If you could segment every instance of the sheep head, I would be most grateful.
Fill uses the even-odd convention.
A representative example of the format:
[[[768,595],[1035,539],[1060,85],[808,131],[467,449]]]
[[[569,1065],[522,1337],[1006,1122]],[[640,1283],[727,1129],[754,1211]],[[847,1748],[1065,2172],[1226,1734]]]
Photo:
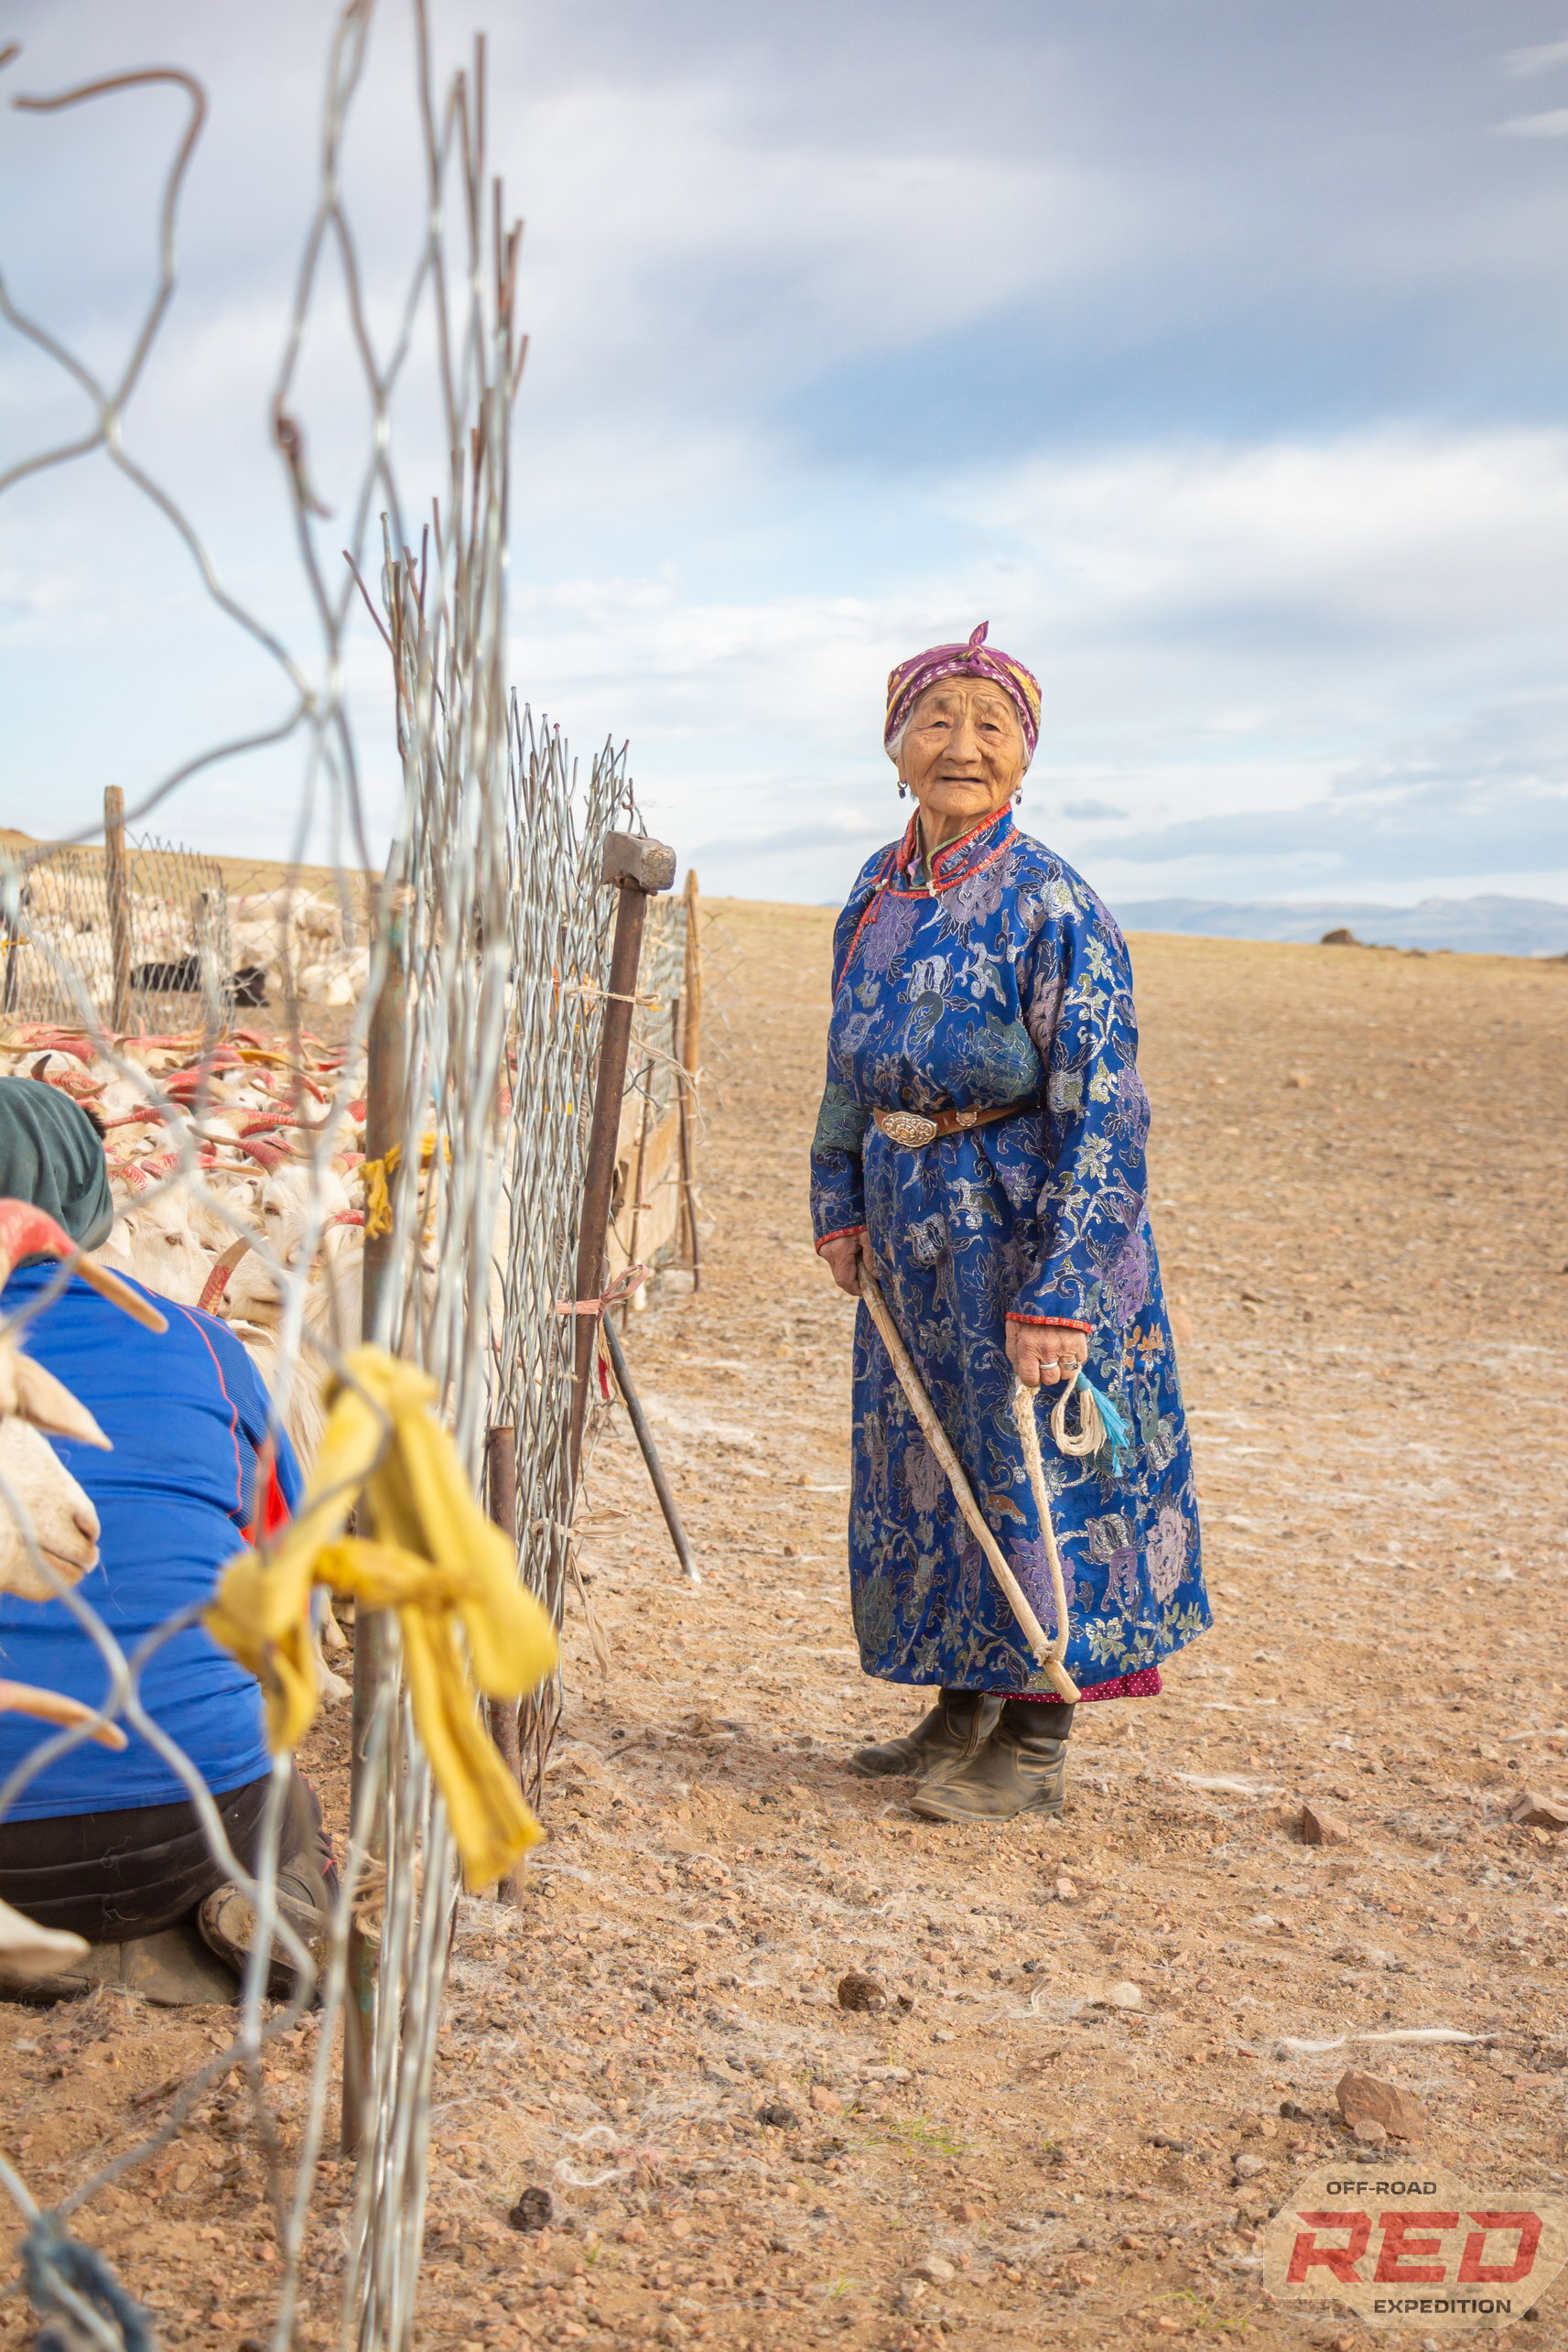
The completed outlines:
[[[85,1256],[58,1224],[32,1204],[13,1198],[0,1198],[0,1286],[7,1280],[20,1258],[46,1254],[61,1260],[101,1295],[148,1328],[160,1333],[168,1329],[167,1319],[117,1274]]]
[[[31,1602],[47,1602],[59,1598],[59,1583],[75,1584],[97,1565],[100,1522],[93,1503],[42,1435],[22,1419],[0,1421],[0,1474],[9,1493],[0,1501],[0,1589]]]

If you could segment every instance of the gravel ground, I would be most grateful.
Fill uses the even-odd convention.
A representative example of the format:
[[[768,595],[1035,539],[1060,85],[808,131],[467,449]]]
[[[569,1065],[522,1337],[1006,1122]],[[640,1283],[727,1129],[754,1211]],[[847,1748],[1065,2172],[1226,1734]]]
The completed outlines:
[[[440,2065],[420,2346],[704,2344],[728,2351],[1039,2343],[1090,2351],[1151,2338],[1352,2347],[1361,2323],[1264,2299],[1256,2238],[1297,2173],[1346,2148],[1333,2086],[1355,2064],[1421,2101],[1417,2151],[1477,2184],[1561,2194],[1568,2175],[1568,1896],[1561,1840],[1508,1818],[1518,1792],[1568,1789],[1563,1484],[1568,1239],[1563,1219],[1565,966],[1147,937],[1133,942],[1154,1126],[1153,1198],[1196,1439],[1215,1631],[1168,1668],[1162,1698],[1084,1709],[1073,1738],[1066,1817],[986,1830],[918,1823],[903,1784],[850,1779],[846,1752],[914,1718],[917,1699],[860,1675],[843,1581],[850,1306],[810,1252],[804,1165],[820,1077],[829,915],[728,904],[730,1047],[709,1089],[704,1282],[633,1317],[626,1342],[703,1566],[699,1590],[680,1579],[624,1425],[607,1431],[593,1458],[583,1556],[608,1669],[579,1617],[568,1627],[568,1711],[524,1908],[463,1902]],[[157,2168],[96,2199],[85,2225],[165,2314],[167,2340],[236,2347],[266,2309],[271,2233],[236,2090],[226,2090]],[[71,2012],[0,2011],[0,2109],[40,2195],[80,2176],[91,2148],[210,2047],[210,2022],[101,1998]],[[342,2183],[322,2196],[306,2342],[320,2341]],[[1562,2287],[1509,2341],[1568,2346]],[[285,2115],[304,2102],[309,2028],[274,2070]],[[524,2186],[549,2192],[552,2223],[520,2233],[505,2217]],[[1486,2038],[1446,2047],[1357,2039],[1438,2025]],[[846,2011],[836,1989],[850,1970],[876,1978],[886,2005]],[[1303,1802],[1338,1817],[1343,1843],[1301,1843]],[[315,1761],[331,1793],[340,1733],[330,1729]],[[0,2308],[0,2346],[23,2342],[16,2303]]]

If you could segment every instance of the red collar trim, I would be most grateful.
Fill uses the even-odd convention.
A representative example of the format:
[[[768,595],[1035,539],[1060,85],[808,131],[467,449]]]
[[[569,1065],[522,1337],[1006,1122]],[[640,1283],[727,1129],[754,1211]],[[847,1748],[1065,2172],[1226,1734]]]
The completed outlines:
[[[1010,810],[1003,810],[937,852],[933,882],[898,889],[894,877],[910,867],[917,848],[917,815],[912,818],[901,842],[884,853],[884,862],[834,980],[835,994],[849,970],[865,932],[875,920],[881,903],[888,898],[924,898],[941,894],[1005,853],[1015,831]],[[975,851],[959,872],[946,872],[946,862],[972,848]]]
[[[1010,808],[983,818],[967,833],[938,850],[931,862],[929,886],[938,894],[956,885],[997,856],[1006,846],[1015,830]],[[913,816],[893,857],[892,873],[902,876],[911,873],[919,856],[918,811]],[[914,894],[927,894],[926,883],[918,884]],[[894,889],[892,895],[906,895],[912,893]]]

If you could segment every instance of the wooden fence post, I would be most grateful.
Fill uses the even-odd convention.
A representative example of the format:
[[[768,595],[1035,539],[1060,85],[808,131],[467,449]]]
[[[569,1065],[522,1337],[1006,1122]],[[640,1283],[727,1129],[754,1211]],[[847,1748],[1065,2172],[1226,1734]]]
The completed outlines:
[[[365,1142],[367,1156],[382,1163],[403,1136],[406,1005],[403,914],[395,895],[389,896],[388,956],[369,1028]],[[368,1748],[376,1700],[389,1653],[387,1613],[356,1605],[351,1729],[351,1816],[363,1822],[368,1862],[384,1869],[387,1849],[386,1799],[389,1761],[384,1749],[376,1784],[370,1789]],[[379,1953],[377,1942],[351,1920],[348,1936],[341,2120],[341,2152],[357,2161],[362,2156],[370,2135],[371,2082]],[[363,1253],[362,1339],[373,1339],[394,1244],[393,1230],[373,1233],[367,1221]],[[395,1178],[387,1172],[387,1189],[395,1203]]]
[[[485,1442],[485,1487],[489,1516],[512,1545],[517,1543],[516,1465],[516,1428],[509,1423],[489,1426]],[[485,1704],[490,1733],[514,1781],[522,1783],[519,1700],[489,1698]],[[496,1901],[520,1906],[522,1899],[522,1867],[520,1863],[492,1890]]]
[[[681,1065],[679,1081],[679,1140],[683,1201],[694,1292],[700,1289],[701,1267],[694,1166],[695,1155],[694,1130],[700,1080],[702,975],[699,888],[696,869],[688,869],[685,895],[687,924],[681,1012],[681,1034],[676,1045]]]
[[[104,788],[103,802],[106,892],[111,950],[110,1029],[119,1036],[128,1033],[131,1024],[131,981],[132,961],[130,898],[126,863],[123,788],[110,786]]]

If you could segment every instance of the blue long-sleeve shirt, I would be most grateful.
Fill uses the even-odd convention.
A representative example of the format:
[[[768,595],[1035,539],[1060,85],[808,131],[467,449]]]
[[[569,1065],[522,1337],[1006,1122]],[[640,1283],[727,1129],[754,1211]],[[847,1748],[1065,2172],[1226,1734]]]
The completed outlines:
[[[113,1446],[110,1452],[54,1439],[57,1453],[95,1505],[101,1520],[100,1564],[74,1588],[127,1654],[157,1626],[211,1593],[219,1568],[239,1550],[268,1498],[256,1492],[269,1411],[265,1390],[243,1349],[220,1320],[146,1293],[169,1320],[166,1334],[146,1330],[76,1278],[26,1328],[23,1346],[90,1410]],[[262,1777],[270,1768],[258,1685],[199,1624],[172,1637],[147,1661],[139,1686],[147,1713],[178,1743],[216,1795]],[[185,1785],[156,1750],[127,1724],[130,1744],[123,1752],[85,1742],[28,1783],[6,1817],[35,1818],[160,1805],[186,1797]],[[62,1602],[33,1603],[0,1593],[0,1676],[47,1687],[98,1706],[109,1686],[105,1663]],[[34,1718],[0,1711],[0,1780],[54,1729]],[[15,1315],[59,1275],[55,1265],[23,1265],[0,1294],[0,1310]],[[273,1504],[297,1505],[302,1481],[293,1452],[277,1433]]]

